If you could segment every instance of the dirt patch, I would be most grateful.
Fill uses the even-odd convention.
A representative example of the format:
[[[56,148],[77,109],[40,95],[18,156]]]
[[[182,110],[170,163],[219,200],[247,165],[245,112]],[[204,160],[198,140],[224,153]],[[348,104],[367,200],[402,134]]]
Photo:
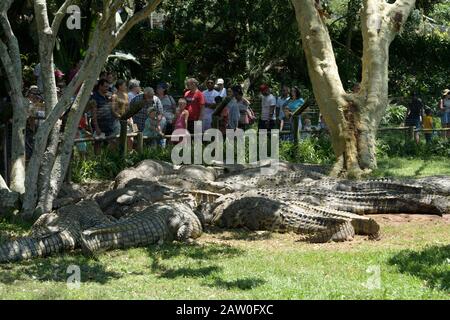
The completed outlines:
[[[367,215],[380,223],[397,224],[401,223],[424,222],[433,222],[450,223],[450,215],[445,215],[442,217],[435,215],[425,215],[403,214],[383,214],[379,215]]]
[[[412,247],[441,242],[446,243],[450,242],[450,232],[445,232],[446,229],[450,230],[450,214],[443,217],[432,215],[391,214],[386,214],[382,215],[370,215],[370,217],[375,219],[381,226],[381,239],[377,241],[369,240],[367,236],[355,236],[352,241],[337,243],[327,243],[317,244],[306,242],[302,236],[292,233],[282,234],[265,231],[258,231],[256,232],[243,229],[229,230],[225,230],[217,228],[209,229],[198,239],[198,243],[203,244],[218,244],[244,248],[258,248],[270,251],[281,251],[299,250],[309,251],[313,250],[322,251],[337,251],[344,252],[365,250],[384,247],[390,249],[408,247]]]

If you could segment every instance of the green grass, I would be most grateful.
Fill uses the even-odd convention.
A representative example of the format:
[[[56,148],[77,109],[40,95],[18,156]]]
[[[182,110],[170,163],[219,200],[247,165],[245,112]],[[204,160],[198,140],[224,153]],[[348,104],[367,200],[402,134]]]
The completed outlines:
[[[446,299],[450,299],[450,217],[444,217],[388,215],[374,217],[381,224],[382,240],[374,242],[358,236],[353,242],[325,244],[311,244],[300,241],[296,235],[259,232],[212,230],[202,236],[196,244],[189,245],[177,243],[120,251],[107,252],[94,257],[86,257],[79,252],[14,264],[0,265],[0,298],[7,299]],[[376,175],[421,176],[428,174],[450,174],[450,166],[445,159],[428,160],[382,159]],[[15,225],[2,221],[0,225],[0,242],[24,233],[29,225]],[[72,264],[81,268],[81,285],[79,289],[71,289],[67,287],[68,269]],[[366,286],[375,275],[370,270],[380,270],[380,287],[371,288]]]
[[[416,224],[409,227],[407,234],[401,225],[387,227],[383,240],[374,242],[359,238],[350,243],[336,244],[310,244],[297,241],[296,236],[264,233],[248,233],[244,231],[222,232],[205,235],[196,245],[173,244],[105,253],[95,258],[88,258],[76,253],[56,257],[0,266],[0,297],[11,299],[448,299],[450,294],[450,265],[447,260],[450,255],[448,224],[434,223]],[[68,277],[67,268],[71,265],[79,265],[81,270],[81,285],[79,289],[68,289],[66,282]],[[379,268],[381,280],[379,288],[369,289],[365,285],[373,274],[366,272],[371,267]]]
[[[378,161],[378,169],[373,172],[373,176],[378,177],[396,176],[397,177],[423,177],[433,175],[450,175],[450,162],[448,158],[434,157],[430,159],[404,158],[397,157],[395,158],[383,158]]]

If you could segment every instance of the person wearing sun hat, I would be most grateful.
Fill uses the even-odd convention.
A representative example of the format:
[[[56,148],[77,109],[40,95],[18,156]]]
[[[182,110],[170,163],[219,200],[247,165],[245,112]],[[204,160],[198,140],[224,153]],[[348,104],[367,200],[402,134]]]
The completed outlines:
[[[439,104],[439,107],[442,113],[441,121],[442,123],[442,127],[445,128],[450,128],[450,89],[444,89],[442,93],[442,97]],[[450,136],[450,132],[447,131],[446,136],[448,137]]]

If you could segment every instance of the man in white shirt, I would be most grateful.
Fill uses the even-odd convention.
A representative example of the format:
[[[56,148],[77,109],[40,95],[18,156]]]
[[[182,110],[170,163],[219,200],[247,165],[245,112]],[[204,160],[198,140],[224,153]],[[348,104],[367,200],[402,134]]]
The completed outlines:
[[[227,91],[225,87],[224,86],[224,80],[220,78],[217,81],[216,86],[217,84],[217,89],[216,89],[218,92],[220,97],[225,98],[227,95]]]
[[[259,129],[267,129],[269,132],[274,126],[275,122],[273,118],[276,106],[276,99],[270,92],[270,87],[266,84],[260,85],[260,91],[262,95],[261,108],[261,117],[259,123]]]
[[[132,100],[141,93],[140,81],[135,79],[131,79],[129,82],[129,91],[128,96],[129,102],[130,104]]]
[[[211,128],[212,126],[212,116],[215,110],[215,99],[218,95],[219,97],[219,92],[215,90],[214,89],[214,81],[210,79],[206,82],[207,90],[203,91],[203,93],[205,100],[205,106],[203,118],[203,131],[205,131]]]

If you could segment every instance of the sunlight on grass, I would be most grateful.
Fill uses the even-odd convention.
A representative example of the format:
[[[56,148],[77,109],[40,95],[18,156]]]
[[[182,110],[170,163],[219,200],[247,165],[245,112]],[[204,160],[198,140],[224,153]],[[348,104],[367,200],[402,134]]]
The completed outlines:
[[[433,175],[450,175],[450,160],[445,158],[433,158],[428,160],[420,159],[396,158],[384,158],[378,160],[378,169],[374,171],[373,176],[378,177],[386,177],[390,176],[399,177],[423,177]]]

